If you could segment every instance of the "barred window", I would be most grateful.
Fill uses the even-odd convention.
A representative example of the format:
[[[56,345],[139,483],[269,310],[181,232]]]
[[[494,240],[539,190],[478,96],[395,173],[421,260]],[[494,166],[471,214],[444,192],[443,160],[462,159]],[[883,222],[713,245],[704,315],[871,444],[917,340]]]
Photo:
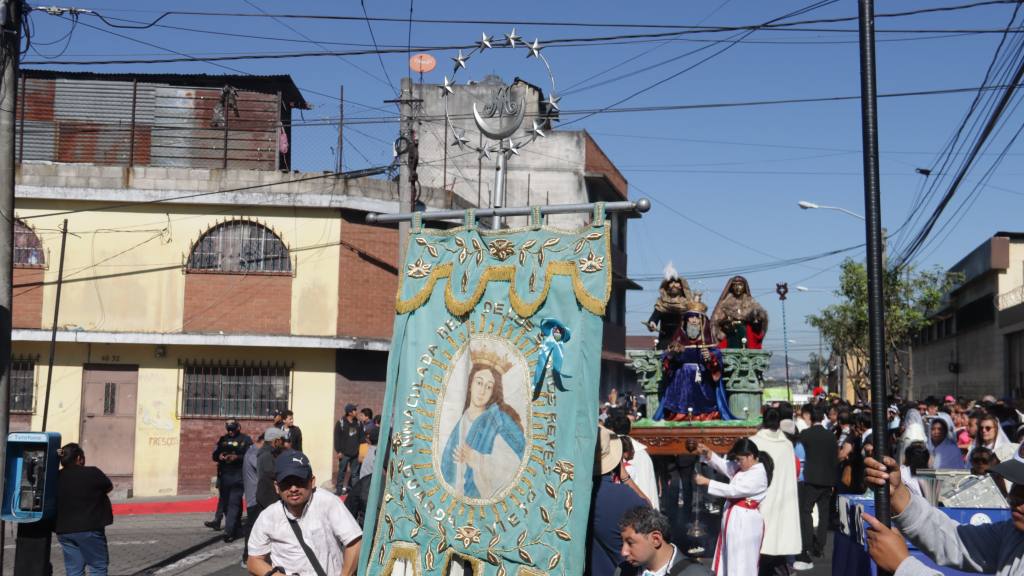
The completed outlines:
[[[280,364],[247,364],[187,363],[184,368],[183,416],[197,416],[251,418],[270,417],[275,410],[284,410],[288,408],[290,385],[291,366]]]
[[[247,272],[291,272],[289,251],[283,242],[272,230],[261,224],[246,220],[234,220],[222,223],[207,231],[194,245],[188,260],[188,269],[198,271]]]
[[[17,357],[11,359],[10,386],[10,413],[34,413],[35,385],[35,368],[36,362],[35,358]]]
[[[28,267],[41,267],[45,265],[44,256],[41,241],[34,231],[20,220],[15,220],[13,261],[15,266]]]

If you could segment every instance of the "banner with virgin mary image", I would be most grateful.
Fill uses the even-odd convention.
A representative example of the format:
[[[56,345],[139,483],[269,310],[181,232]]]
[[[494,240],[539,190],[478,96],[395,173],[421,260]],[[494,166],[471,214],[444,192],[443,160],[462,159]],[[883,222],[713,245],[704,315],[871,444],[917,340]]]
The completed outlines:
[[[469,570],[475,575],[579,574],[583,571],[597,427],[597,414],[604,313],[611,286],[609,225],[599,204],[589,225],[574,231],[545,227],[536,208],[526,229],[478,231],[471,210],[463,227],[447,230],[425,229],[414,220],[400,277],[380,445],[364,530],[362,575],[450,575]]]

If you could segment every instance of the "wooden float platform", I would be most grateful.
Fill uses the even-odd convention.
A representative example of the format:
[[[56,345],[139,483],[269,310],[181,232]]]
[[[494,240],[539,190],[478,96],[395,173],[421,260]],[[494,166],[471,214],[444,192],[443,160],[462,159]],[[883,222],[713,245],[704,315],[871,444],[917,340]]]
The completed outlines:
[[[634,423],[629,435],[647,446],[649,454],[653,456],[673,456],[690,454],[686,447],[687,440],[695,440],[703,443],[719,454],[726,454],[737,440],[751,436],[756,433],[760,425],[760,420],[687,422],[668,422],[645,419]]]

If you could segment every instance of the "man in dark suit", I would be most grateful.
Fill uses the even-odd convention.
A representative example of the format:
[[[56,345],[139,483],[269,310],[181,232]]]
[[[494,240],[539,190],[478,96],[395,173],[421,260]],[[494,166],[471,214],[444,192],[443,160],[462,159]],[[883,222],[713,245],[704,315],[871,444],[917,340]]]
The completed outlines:
[[[653,575],[676,576],[710,576],[712,572],[698,561],[690,559],[671,542],[669,519],[658,511],[646,506],[629,509],[618,522],[623,544],[621,552],[625,561],[616,570],[613,576],[648,576]]]
[[[801,415],[811,425],[800,434],[800,441],[804,448],[806,456],[803,472],[804,480],[799,486],[800,517],[803,551],[796,559],[793,567],[798,570],[808,570],[813,568],[811,556],[820,557],[826,544],[828,531],[830,524],[832,490],[836,483],[838,471],[838,450],[835,436],[822,426],[825,410],[821,404],[802,406]],[[818,525],[815,532],[812,520],[812,510],[816,504],[818,509]]]

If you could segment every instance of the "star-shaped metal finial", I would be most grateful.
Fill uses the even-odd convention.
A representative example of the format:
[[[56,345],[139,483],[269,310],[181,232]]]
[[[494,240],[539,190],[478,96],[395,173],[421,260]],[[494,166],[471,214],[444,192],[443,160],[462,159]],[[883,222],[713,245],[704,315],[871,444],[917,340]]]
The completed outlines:
[[[507,141],[509,142],[508,152],[517,156],[519,156],[519,152],[521,145],[515,142],[511,138]]]
[[[454,139],[451,146],[457,146],[461,149],[463,149],[465,145],[469,143],[469,140],[465,136],[465,132],[463,131],[454,130]]]
[[[488,48],[492,48],[492,37],[487,35],[486,33],[482,33],[481,41],[478,44],[480,52],[482,52]]]
[[[533,119],[533,126],[530,132],[537,137],[545,137],[546,135],[542,128],[543,128],[543,123]]]
[[[553,93],[549,94],[549,98],[545,101],[549,108],[559,112],[560,110],[558,103],[562,99]]]
[[[534,43],[526,45],[529,51],[527,58],[531,57],[538,58],[540,57],[540,52],[542,48],[539,43],[539,39],[535,38]]]
[[[477,147],[476,150],[481,160],[485,158],[490,160],[490,151],[488,147]]]
[[[466,61],[468,58],[464,56],[462,50],[460,49],[456,58],[450,58],[454,61],[455,65],[454,71],[458,71],[461,68],[466,68]]]
[[[514,26],[511,32],[505,35],[506,41],[511,48],[515,48],[517,42],[522,42],[521,36],[517,35]]]
[[[441,96],[445,97],[450,94],[454,94],[453,85],[446,75],[443,81],[443,85],[441,88]]]

